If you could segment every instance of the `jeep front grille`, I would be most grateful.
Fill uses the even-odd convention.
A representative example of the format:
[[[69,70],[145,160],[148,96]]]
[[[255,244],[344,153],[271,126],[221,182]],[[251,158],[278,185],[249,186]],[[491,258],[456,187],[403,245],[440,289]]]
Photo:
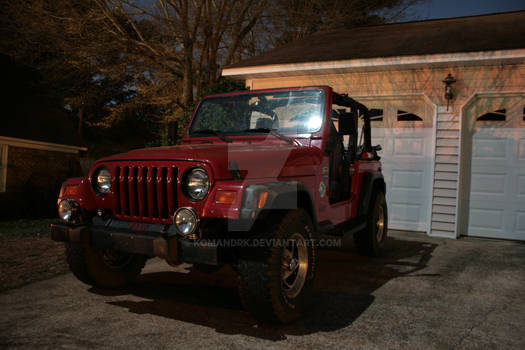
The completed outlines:
[[[177,208],[177,168],[170,166],[117,166],[115,170],[114,185],[114,189],[116,197],[116,215],[124,219],[149,219],[165,221],[169,221],[171,216]]]

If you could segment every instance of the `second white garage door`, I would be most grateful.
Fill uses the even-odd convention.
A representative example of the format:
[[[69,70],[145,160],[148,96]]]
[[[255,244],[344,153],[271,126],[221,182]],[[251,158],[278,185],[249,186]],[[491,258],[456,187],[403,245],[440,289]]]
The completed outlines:
[[[421,99],[398,99],[396,100],[380,100],[364,101],[369,108],[379,109],[383,112],[372,120],[372,143],[382,145],[382,151],[380,152],[384,175],[387,186],[387,202],[389,210],[389,227],[395,229],[428,232],[431,199],[433,152],[433,120],[434,108]]]
[[[525,97],[501,98],[481,99],[470,108],[468,115],[471,121],[470,137],[465,141],[471,144],[470,187],[468,219],[468,235],[484,237],[525,240]]]

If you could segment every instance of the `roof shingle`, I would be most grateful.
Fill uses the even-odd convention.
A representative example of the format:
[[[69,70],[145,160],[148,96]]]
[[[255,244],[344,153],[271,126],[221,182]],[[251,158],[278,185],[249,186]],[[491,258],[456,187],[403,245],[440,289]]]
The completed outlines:
[[[525,48],[525,11],[465,17],[389,24],[340,29],[315,33],[311,36],[282,47],[271,50],[254,57],[226,67],[231,68],[249,67],[269,65],[371,58],[436,54],[448,53],[471,52],[518,49]]]

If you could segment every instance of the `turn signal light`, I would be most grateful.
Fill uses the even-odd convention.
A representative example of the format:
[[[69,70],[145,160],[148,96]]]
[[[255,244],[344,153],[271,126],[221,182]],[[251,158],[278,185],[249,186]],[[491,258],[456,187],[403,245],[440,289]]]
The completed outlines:
[[[232,204],[235,202],[236,196],[236,191],[231,191],[219,190],[216,192],[215,199],[215,203],[220,204]]]
[[[79,185],[77,184],[70,184],[65,186],[65,191],[64,196],[75,196],[79,194]]]

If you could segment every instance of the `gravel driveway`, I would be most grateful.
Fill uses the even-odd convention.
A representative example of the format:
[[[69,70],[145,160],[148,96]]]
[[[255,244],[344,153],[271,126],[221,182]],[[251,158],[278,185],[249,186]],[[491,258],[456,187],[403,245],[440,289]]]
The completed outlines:
[[[236,275],[226,267],[216,274],[206,275],[181,266],[175,270],[160,260],[150,260],[134,288],[123,291],[99,290],[82,284],[69,274],[38,282],[0,294],[0,348],[172,348],[195,349],[207,348],[319,348],[324,347],[349,349],[525,349],[525,247],[523,243],[467,238],[456,240],[436,239],[413,233],[391,232],[390,255],[380,259],[362,258],[356,254],[351,243],[345,241],[341,250],[325,250],[321,252],[313,306],[299,322],[287,326],[259,324],[242,310],[235,287]]]

